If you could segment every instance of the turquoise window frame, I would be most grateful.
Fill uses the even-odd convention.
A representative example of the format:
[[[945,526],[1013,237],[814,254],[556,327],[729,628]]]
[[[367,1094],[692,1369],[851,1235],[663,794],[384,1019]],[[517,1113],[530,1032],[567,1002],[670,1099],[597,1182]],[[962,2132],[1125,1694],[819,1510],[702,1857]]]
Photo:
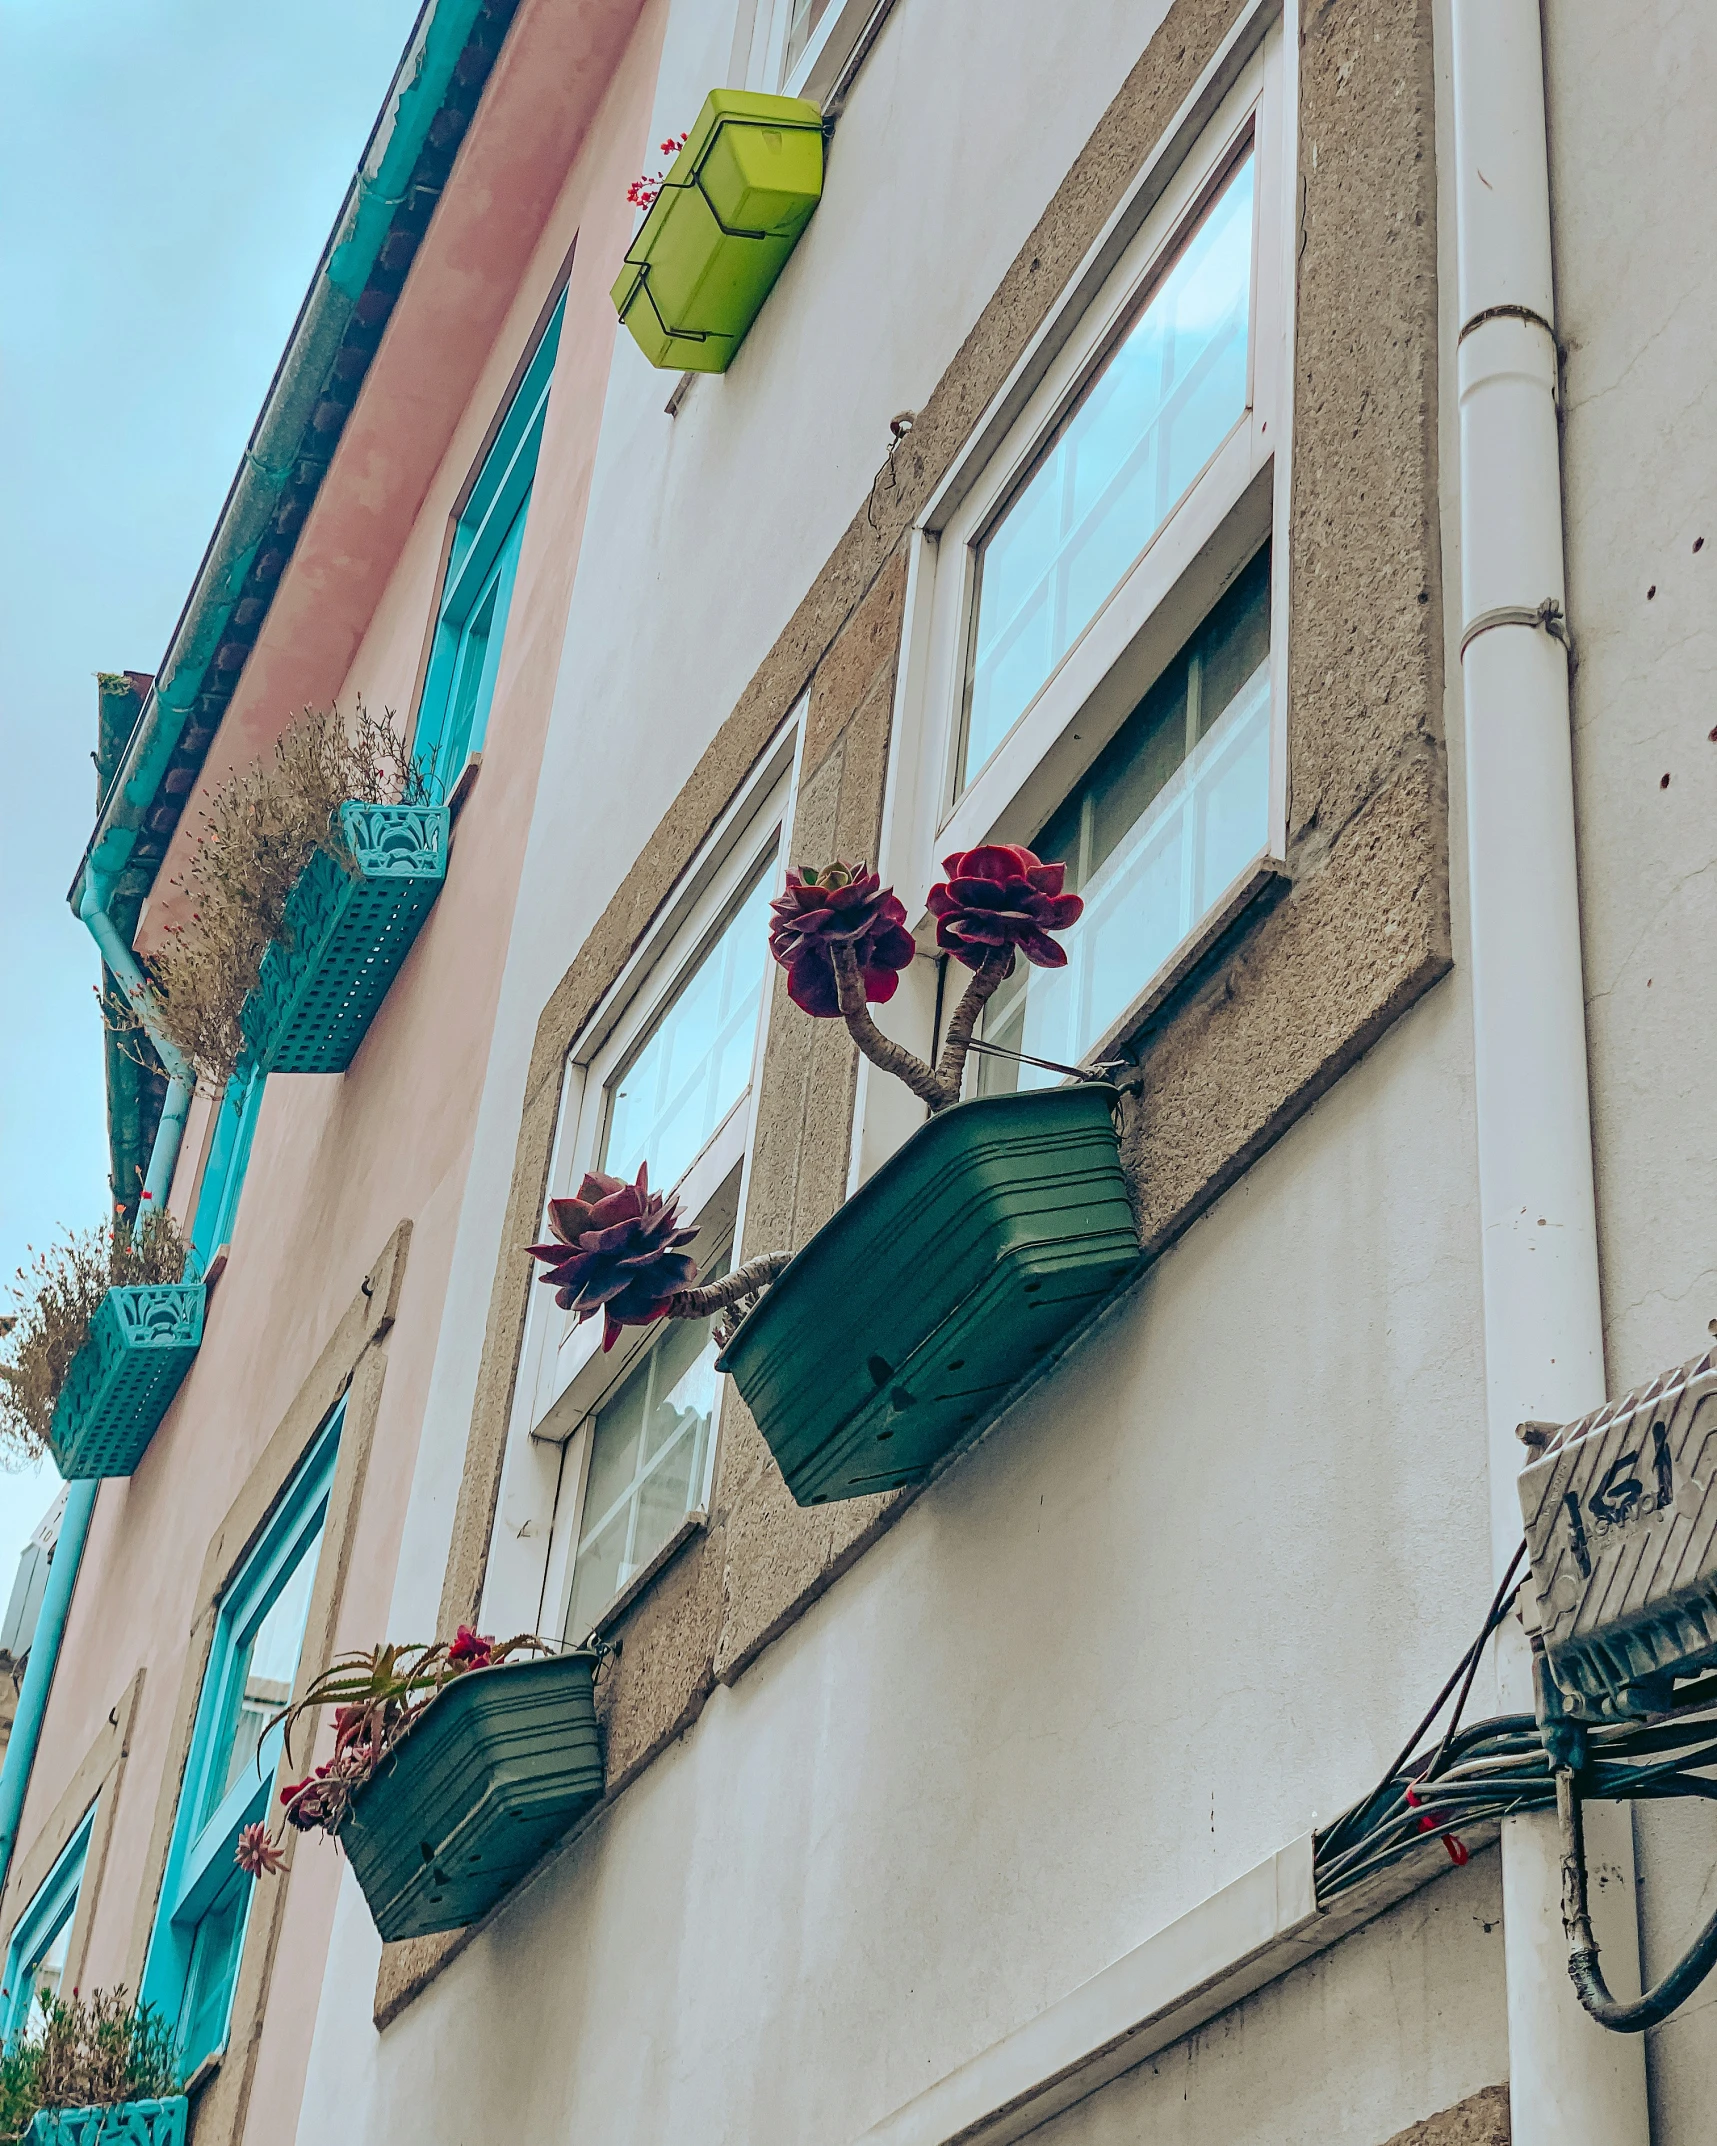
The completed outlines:
[[[455,524],[415,732],[414,757],[431,784],[431,796],[447,799],[484,739],[527,516],[565,308],[564,292],[542,333]]]
[[[34,1993],[33,1975],[58,1935],[75,1919],[97,1807],[93,1804],[15,1924],[7,1949],[4,1984],[0,1991],[4,2004],[4,2042],[9,2047],[28,2024]]]
[[[241,1827],[268,1817],[273,1782],[283,1746],[283,1731],[277,1724],[263,1736],[256,1758],[223,1793],[217,1793],[213,1771],[226,1755],[228,1731],[251,1638],[316,1541],[326,1519],[345,1404],[341,1401],[278,1501],[258,1540],[224,1590],[204,1674],[142,1987],[142,1997],[176,2023],[180,2061],[187,2076],[225,2041],[254,1882],[236,1867],[234,1852]]]
[[[205,1272],[212,1255],[231,1240],[266,1081],[264,1071],[248,1063],[242,1064],[229,1081],[217,1117],[192,1227],[192,1249],[198,1273]]]

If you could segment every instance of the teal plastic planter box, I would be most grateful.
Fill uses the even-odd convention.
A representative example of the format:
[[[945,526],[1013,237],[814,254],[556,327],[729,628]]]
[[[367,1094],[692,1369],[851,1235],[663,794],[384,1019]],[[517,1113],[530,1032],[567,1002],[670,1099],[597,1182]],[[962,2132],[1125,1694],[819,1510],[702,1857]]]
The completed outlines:
[[[603,1794],[603,1767],[593,1693],[594,1653],[576,1652],[468,1672],[441,1691],[380,1773],[356,1792],[341,1837],[383,1940],[392,1941],[465,1926],[497,1903],[580,1814]]]
[[[199,1347],[203,1334],[205,1290],[200,1281],[112,1287],[96,1310],[84,1343],[75,1356],[57,1402],[47,1444],[61,1476],[68,1480],[129,1476],[137,1466]]]
[[[754,321],[821,198],[824,164],[821,110],[808,100],[719,89],[710,95],[625,257],[611,294],[621,319],[653,365],[670,370],[724,372]]]
[[[184,2095],[163,2099],[62,2111],[38,2111],[25,2137],[24,2146],[185,2146],[188,2103]]]
[[[940,1458],[993,1420],[1013,1386],[1052,1355],[1140,1262],[1136,1230],[1118,1151],[1112,1087],[1091,1084],[964,1102],[929,1120],[798,1253],[741,1327],[717,1365],[733,1376],[798,1503],[809,1506],[920,1482]]]
[[[450,815],[444,806],[370,804],[348,801],[339,810],[339,831],[348,861],[318,852],[288,897],[281,937],[269,950],[243,1017],[246,1039],[264,1072],[332,1073],[346,1070],[445,881]]]

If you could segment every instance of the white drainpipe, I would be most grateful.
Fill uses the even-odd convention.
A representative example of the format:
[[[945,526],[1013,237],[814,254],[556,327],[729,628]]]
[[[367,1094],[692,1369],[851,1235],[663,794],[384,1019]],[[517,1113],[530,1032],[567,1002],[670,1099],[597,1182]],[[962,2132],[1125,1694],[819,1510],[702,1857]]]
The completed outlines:
[[[1551,249],[1543,58],[1538,0],[1452,0],[1459,314],[1460,541],[1477,1122],[1494,1552],[1499,1576],[1520,1538],[1518,1423],[1572,1420],[1605,1399],[1574,818]],[[1569,1982],[1560,1913],[1560,1860],[1553,1816],[1509,1820],[1502,1841],[1513,2146],[1650,2146],[1642,2037],[1607,2034],[1582,2013]],[[1613,1912],[1601,1940],[1624,1986],[1639,1957],[1629,1814],[1600,1806],[1607,1829],[1597,1859],[1617,1880],[1604,1888]],[[1500,1663],[1504,1709],[1531,1710],[1525,1638],[1510,1621]]]

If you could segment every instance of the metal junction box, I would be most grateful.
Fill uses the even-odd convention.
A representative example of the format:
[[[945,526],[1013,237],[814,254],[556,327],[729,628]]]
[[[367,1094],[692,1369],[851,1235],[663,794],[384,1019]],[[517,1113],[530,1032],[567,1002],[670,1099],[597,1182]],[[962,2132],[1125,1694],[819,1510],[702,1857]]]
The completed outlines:
[[[1673,1679],[1717,1663],[1717,1353],[1715,1349],[1552,1434],[1520,1478],[1521,1501],[1548,1666],[1574,1718],[1601,1719],[1660,1711],[1669,1705]]]

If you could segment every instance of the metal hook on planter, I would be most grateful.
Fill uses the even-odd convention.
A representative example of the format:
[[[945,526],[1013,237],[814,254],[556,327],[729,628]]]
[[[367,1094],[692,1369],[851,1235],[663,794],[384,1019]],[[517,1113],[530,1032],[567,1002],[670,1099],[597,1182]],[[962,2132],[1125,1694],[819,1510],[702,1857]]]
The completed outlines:
[[[876,501],[878,488],[886,474],[891,489],[898,493],[899,487],[896,457],[903,442],[915,425],[917,413],[912,410],[904,410],[895,414],[889,421],[891,444],[884,463],[877,473],[867,500],[867,519],[873,531],[879,531],[880,526],[876,515]]]

